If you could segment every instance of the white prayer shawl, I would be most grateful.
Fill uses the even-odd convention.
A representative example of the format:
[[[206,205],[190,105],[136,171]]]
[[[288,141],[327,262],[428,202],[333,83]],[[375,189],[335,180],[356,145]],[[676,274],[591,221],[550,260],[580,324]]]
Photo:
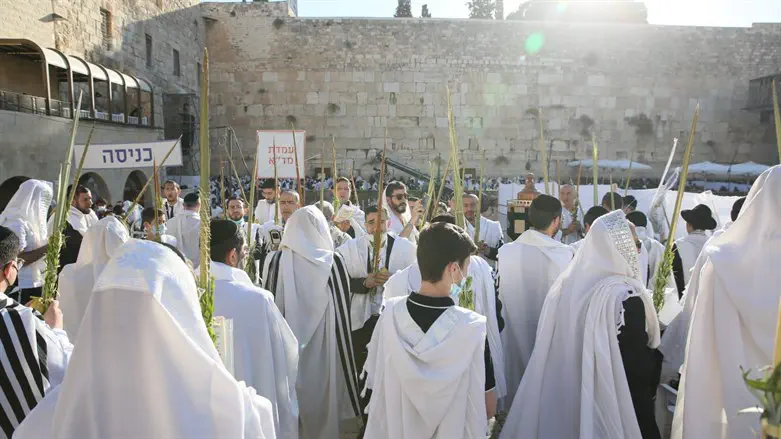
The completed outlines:
[[[331,224],[329,227],[330,234],[335,248],[339,247],[351,239],[352,239],[350,235],[346,233],[341,231],[336,225]]]
[[[545,299],[551,286],[567,266],[574,256],[572,248],[533,229],[526,231],[513,242],[503,246],[498,252],[499,297],[502,302],[505,325],[502,335],[508,396],[512,399],[515,394],[533,351],[538,324]]]
[[[739,367],[755,371],[772,363],[778,305],[781,294],[781,239],[777,219],[781,206],[781,165],[767,170],[756,180],[749,193],[740,215],[731,227],[708,245],[704,264],[695,288],[694,281],[689,287],[692,293],[696,292],[696,301],[691,319],[684,364],[672,432],[673,439],[725,438],[753,438],[760,429],[757,415],[738,415],[738,411],[759,404],[745,386]]]
[[[396,212],[394,212],[390,206],[388,206],[390,211],[390,227],[388,228],[388,232],[391,232],[398,236],[402,233],[405,226],[411,219],[411,213],[409,208],[402,214],[400,219]],[[418,239],[419,233],[417,228],[413,228],[408,238],[404,238],[416,243]]]
[[[173,236],[176,240],[176,246],[195,267],[199,266],[200,262],[200,217],[199,213],[195,211],[186,210],[177,215],[173,219],[166,221],[167,234]]]
[[[596,220],[572,262],[551,287],[540,317],[535,347],[501,434],[500,439],[564,438],[571,439],[642,439],[627,382],[617,338],[622,321],[624,299],[636,295],[644,301],[649,347],[653,348],[659,344],[659,328],[651,297],[640,282],[637,253],[628,224],[622,211],[615,211]]]
[[[298,438],[298,403],[295,389],[298,365],[298,343],[292,331],[274,303],[274,298],[270,292],[254,286],[245,271],[211,261],[211,273],[215,279],[214,315],[224,317],[233,321],[233,333],[234,377],[256,390],[259,395],[269,399],[273,408],[275,429],[279,438]]]
[[[561,218],[561,228],[564,229],[568,228],[572,223],[572,213],[567,209],[563,207]],[[573,244],[581,239],[578,232],[576,232],[569,234],[565,236],[559,232],[559,236],[561,241],[565,244],[569,245]],[[578,209],[577,216],[578,221],[582,228],[584,223],[583,218],[583,213],[581,209]]]
[[[167,221],[185,212],[184,201],[181,197],[177,199],[176,204],[171,205],[166,198],[163,202],[163,208],[165,215]],[[171,216],[171,212],[173,212],[173,216]]]
[[[233,378],[225,368],[207,332],[201,313],[194,276],[182,260],[168,249],[154,242],[131,240],[121,247],[98,278],[80,330],[79,347],[75,349],[63,384],[45,398],[18,429],[15,438],[23,439],[175,438],[275,438],[271,403]]]
[[[257,204],[254,215],[254,221],[263,224],[270,221],[272,222],[275,220],[276,212],[275,214],[276,205],[276,201],[270,203],[264,199],[260,199]]]
[[[3,375],[3,390],[0,394],[0,416],[4,418],[4,422],[0,423],[0,438],[10,438],[13,431],[48,392],[62,382],[73,347],[64,331],[60,329],[52,330],[35,310],[21,305],[0,291],[0,330],[4,337],[0,346],[0,371]]]
[[[349,280],[344,272],[342,280],[334,280],[333,269],[337,266],[335,254],[325,218],[320,210],[313,206],[307,206],[295,211],[288,221],[278,254],[267,255],[263,276],[265,288],[275,292],[275,302],[295,335],[301,347],[297,383],[297,389],[301,423],[300,438],[338,439],[340,419],[358,416],[360,410],[357,403],[357,374],[351,352],[346,346],[352,346],[349,328],[349,310],[346,303],[339,302],[341,296],[333,290],[349,291]],[[277,273],[273,273],[272,265],[276,265]],[[333,285],[334,281],[347,284]],[[344,314],[344,320],[336,317]]]
[[[425,334],[409,315],[405,298],[390,299],[377,325],[368,348],[369,352],[366,364],[367,387],[374,389],[368,408],[368,421],[365,437],[375,439],[397,439],[430,438],[434,439],[483,438],[487,432],[485,400],[485,375],[483,354],[486,334],[485,318],[474,312],[454,306],[447,309]]]
[[[475,311],[487,318],[487,338],[494,370],[496,399],[504,398],[507,394],[504,365],[504,356],[497,318],[496,305],[496,291],[491,267],[482,257],[472,255],[470,259],[467,275],[473,278],[472,284],[475,297]],[[419,292],[421,287],[422,279],[417,261],[408,267],[391,276],[385,285],[384,297],[386,301],[392,298],[406,296],[413,292]]]
[[[365,235],[350,240],[336,250],[342,255],[350,278],[366,278],[368,274],[368,262],[374,260],[373,235]],[[391,235],[395,239],[389,261],[386,265],[387,246],[388,238],[384,237],[380,253],[379,267],[387,267],[391,274],[402,270],[415,262],[417,247],[411,241]],[[352,331],[360,329],[373,314],[372,304],[378,301],[382,303],[383,288],[378,286],[376,294],[353,294],[351,298],[350,312]]]
[[[682,262],[683,270],[684,283],[688,284],[691,278],[691,272],[705,244],[709,237],[704,231],[694,231],[686,236],[675,241],[676,247],[677,248]]]
[[[50,235],[47,226],[47,213],[53,197],[52,183],[31,179],[22,183],[0,215],[0,225],[11,229],[17,234],[17,229],[25,231],[25,241],[24,246],[19,252],[36,250],[46,244]],[[45,261],[43,257],[37,261],[24,265],[18,275],[19,287],[26,288],[40,287],[43,283],[41,272],[45,267]]]
[[[63,315],[64,330],[68,333],[71,342],[76,342],[81,322],[90,300],[95,282],[111,258],[122,245],[130,239],[127,229],[115,216],[107,216],[86,232],[82,241],[77,261],[64,267],[59,276],[59,302]]]
[[[475,232],[475,227],[467,221],[466,228],[467,233],[476,241],[482,241],[490,247],[494,248],[498,247],[503,237],[501,225],[499,222],[491,220],[483,216],[480,216],[480,238],[475,240],[474,234]]]
[[[664,245],[648,234],[648,230],[644,227],[636,227],[636,232],[647,254],[647,259],[644,261],[641,260],[641,269],[643,273],[647,272],[650,267],[650,273],[642,277],[643,280],[648,279],[646,287],[652,291],[655,284],[659,264],[663,262],[665,249]],[[666,285],[671,288],[675,288],[675,282],[672,272]],[[645,263],[645,269],[642,267]]]

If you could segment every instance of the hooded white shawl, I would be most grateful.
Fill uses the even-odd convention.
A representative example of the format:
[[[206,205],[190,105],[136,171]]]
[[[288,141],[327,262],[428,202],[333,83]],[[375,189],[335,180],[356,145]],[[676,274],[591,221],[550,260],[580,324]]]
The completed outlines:
[[[470,262],[468,266],[467,275],[473,279],[472,285],[475,296],[475,311],[487,318],[487,338],[494,370],[496,398],[502,398],[507,395],[506,382],[504,368],[504,353],[498,325],[496,309],[496,293],[492,271],[493,270],[483,258],[474,255],[469,258]],[[417,261],[408,267],[396,273],[386,282],[384,294],[385,300],[397,297],[406,297],[412,292],[419,292],[421,287],[422,279]]]
[[[373,260],[373,235],[364,235],[348,241],[336,250],[343,256],[348,273],[351,278],[364,278],[368,277],[367,261]],[[350,312],[351,317],[352,331],[359,330],[372,315],[372,302],[376,300],[382,301],[383,293],[383,288],[378,286],[376,294],[380,297],[375,298],[373,294],[352,294]],[[388,268],[390,273],[395,273],[407,267],[416,261],[417,246],[408,240],[393,236],[394,242],[391,252]],[[386,267],[387,240],[387,234],[383,241],[380,252],[380,267]]]
[[[482,241],[492,248],[496,248],[499,244],[503,236],[501,225],[499,222],[490,220],[484,216],[480,216],[480,237],[476,240],[474,236],[475,232],[475,227],[469,222],[466,223],[466,232],[476,241]]]
[[[573,248],[533,229],[526,231],[513,242],[502,246],[498,254],[499,293],[506,325],[502,335],[508,396],[512,399],[515,394],[533,351],[538,323],[543,304],[551,286],[574,256]]]
[[[279,438],[298,438],[298,403],[295,389],[299,357],[297,340],[283,317],[274,303],[274,298],[270,292],[254,286],[245,271],[212,261],[211,272],[215,279],[214,315],[224,317],[233,321],[234,367],[234,377],[256,390],[258,394],[270,400],[273,408],[275,428]]]
[[[659,328],[652,300],[639,279],[637,252],[628,224],[622,211],[615,211],[596,220],[572,262],[551,287],[542,310],[534,349],[500,437],[504,439],[560,438],[573,439],[642,439],[627,382],[617,337],[623,321],[623,301],[632,295],[639,295],[645,305],[646,324],[650,348],[659,344]]]
[[[59,295],[60,306],[63,312],[64,329],[68,334],[71,341],[76,342],[81,322],[91,297],[94,284],[110,259],[123,244],[130,239],[127,229],[118,219],[112,216],[108,216],[89,229],[84,236],[79,252],[77,261],[64,267],[59,276]]]
[[[198,267],[200,263],[200,214],[195,211],[185,210],[166,222],[167,234],[176,238],[176,247],[184,254],[187,259],[191,261],[193,266]]]
[[[485,375],[483,354],[486,334],[486,322],[484,317],[465,309],[454,306],[447,309],[425,334],[407,312],[406,297],[389,299],[385,312],[381,315],[368,348],[369,352],[366,364],[367,387],[374,390],[368,408],[368,420],[365,437],[375,439],[406,439],[429,438],[435,439],[482,438],[486,436],[487,428],[485,401]]]
[[[757,401],[749,392],[742,378],[740,368],[756,370],[772,363],[773,350],[781,281],[781,236],[777,220],[781,207],[781,166],[776,166],[764,172],[754,183],[738,218],[731,227],[708,245],[705,259],[696,285],[691,283],[689,294],[696,292],[696,301],[692,315],[672,434],[674,439],[725,438],[743,438],[756,437],[759,426],[757,416],[737,414],[739,410],[757,405]]]
[[[98,439],[127,437],[144,438],[275,438],[270,402],[233,378],[223,365],[208,334],[201,314],[194,277],[183,261],[168,249],[154,242],[132,240],[123,245],[107,265],[97,281],[81,327],[79,344],[74,350],[63,384],[46,396],[20,427],[15,437],[21,439]]]
[[[53,197],[52,183],[32,179],[23,182],[6,207],[0,215],[0,226],[8,227],[15,231],[19,229],[25,230],[25,246],[20,251],[28,251],[40,248],[48,242],[49,234],[47,226],[47,213]],[[21,269],[18,276],[20,287],[25,288],[40,287],[43,281],[41,273],[45,266],[45,259],[41,258],[33,263],[27,264]]]

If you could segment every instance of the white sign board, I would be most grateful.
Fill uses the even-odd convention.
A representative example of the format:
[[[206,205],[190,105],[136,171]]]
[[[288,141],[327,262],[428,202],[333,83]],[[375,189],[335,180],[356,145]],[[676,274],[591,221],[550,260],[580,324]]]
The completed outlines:
[[[163,166],[182,166],[182,159],[181,146],[177,140],[167,140],[154,142],[121,144],[91,144],[84,161],[84,169],[107,169],[152,167],[155,162],[159,166],[163,159],[173,145],[177,144]],[[84,149],[86,145],[74,145],[74,165],[78,164]]]
[[[274,157],[276,157],[278,178],[296,178],[296,161],[294,152],[297,152],[299,172],[298,173],[302,179],[305,175],[305,153],[306,131],[295,131],[295,144],[293,134],[291,130],[283,131],[257,131],[258,139],[258,178],[273,178],[275,174],[274,167]]]

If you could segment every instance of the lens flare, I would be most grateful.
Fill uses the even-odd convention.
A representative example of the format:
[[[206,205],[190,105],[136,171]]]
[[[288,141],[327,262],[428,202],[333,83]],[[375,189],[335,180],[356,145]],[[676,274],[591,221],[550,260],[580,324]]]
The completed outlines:
[[[526,53],[531,55],[536,54],[541,50],[544,44],[544,37],[540,32],[535,32],[528,36],[526,40],[524,45]]]

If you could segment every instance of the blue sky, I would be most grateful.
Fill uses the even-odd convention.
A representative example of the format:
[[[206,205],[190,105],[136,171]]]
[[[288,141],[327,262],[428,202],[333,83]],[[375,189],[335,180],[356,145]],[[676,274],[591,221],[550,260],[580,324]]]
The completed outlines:
[[[649,21],[653,24],[714,26],[750,26],[752,22],[781,22],[781,0],[645,0],[649,13]],[[393,15],[397,0],[298,0],[299,16],[316,17],[320,16],[341,17],[355,16],[360,17],[389,17]],[[466,18],[469,14],[464,0],[412,0],[413,14],[419,17],[422,4],[428,4],[433,16],[437,18]],[[505,14],[514,11],[523,0],[505,0]],[[232,0],[215,0],[219,1],[234,1]]]

